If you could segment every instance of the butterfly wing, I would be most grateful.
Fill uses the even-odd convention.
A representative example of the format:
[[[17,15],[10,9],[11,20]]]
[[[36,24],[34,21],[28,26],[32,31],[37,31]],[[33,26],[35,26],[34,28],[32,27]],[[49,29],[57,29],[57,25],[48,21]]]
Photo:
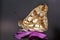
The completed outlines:
[[[24,25],[22,27],[27,29],[31,31],[36,31],[34,30],[41,32],[43,32],[47,30],[48,28],[47,29],[48,23],[47,14],[48,8],[46,4],[42,5],[40,5],[32,10],[28,15],[23,21],[21,24]]]

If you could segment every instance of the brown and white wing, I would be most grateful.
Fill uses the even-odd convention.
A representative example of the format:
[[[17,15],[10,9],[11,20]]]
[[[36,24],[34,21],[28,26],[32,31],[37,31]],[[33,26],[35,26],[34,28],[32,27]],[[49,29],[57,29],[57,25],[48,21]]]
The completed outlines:
[[[48,23],[47,14],[48,8],[46,4],[42,4],[44,5],[40,5],[35,8],[29,13],[25,19],[24,19],[22,24],[25,25],[22,27],[26,27],[25,28],[30,30],[31,31],[36,31],[34,30],[41,32],[43,32],[47,30],[48,28]]]

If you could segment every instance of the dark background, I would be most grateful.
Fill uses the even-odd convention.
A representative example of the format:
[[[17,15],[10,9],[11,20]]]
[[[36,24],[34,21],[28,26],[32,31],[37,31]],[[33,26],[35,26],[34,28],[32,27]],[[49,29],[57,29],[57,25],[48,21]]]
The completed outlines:
[[[60,0],[2,0],[1,5],[2,3],[1,7],[2,5],[1,10],[1,22],[0,20],[1,26],[1,40],[17,40],[14,36],[14,35],[18,30],[19,29],[17,23],[19,19],[22,19],[23,20],[28,14],[31,10],[40,4],[45,3],[47,4],[49,9],[47,14],[48,18],[48,20],[49,24],[48,29],[46,33],[48,36],[48,40],[58,40],[59,37],[57,36],[60,36]],[[57,37],[58,37],[58,38],[57,39]]]

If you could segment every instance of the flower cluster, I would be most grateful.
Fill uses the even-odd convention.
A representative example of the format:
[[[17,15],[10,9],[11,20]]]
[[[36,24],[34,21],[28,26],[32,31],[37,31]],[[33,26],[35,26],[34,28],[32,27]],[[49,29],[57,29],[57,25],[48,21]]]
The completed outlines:
[[[47,35],[36,31],[31,31],[25,32],[27,31],[22,31],[17,33],[16,32],[15,37],[20,40],[24,37],[28,36],[29,38],[29,40],[33,40],[34,38],[34,37],[42,39],[44,39],[48,36]]]

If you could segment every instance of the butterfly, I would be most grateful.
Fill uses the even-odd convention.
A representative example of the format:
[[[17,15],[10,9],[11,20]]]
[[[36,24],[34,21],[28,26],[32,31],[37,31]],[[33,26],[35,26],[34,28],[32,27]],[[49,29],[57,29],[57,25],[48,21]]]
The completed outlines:
[[[34,31],[43,32],[47,30],[48,28],[48,18],[47,18],[48,6],[46,4],[42,4],[40,5],[35,8],[26,16],[24,20],[19,20],[18,22],[18,26],[21,26],[23,30],[28,31],[26,30]]]

